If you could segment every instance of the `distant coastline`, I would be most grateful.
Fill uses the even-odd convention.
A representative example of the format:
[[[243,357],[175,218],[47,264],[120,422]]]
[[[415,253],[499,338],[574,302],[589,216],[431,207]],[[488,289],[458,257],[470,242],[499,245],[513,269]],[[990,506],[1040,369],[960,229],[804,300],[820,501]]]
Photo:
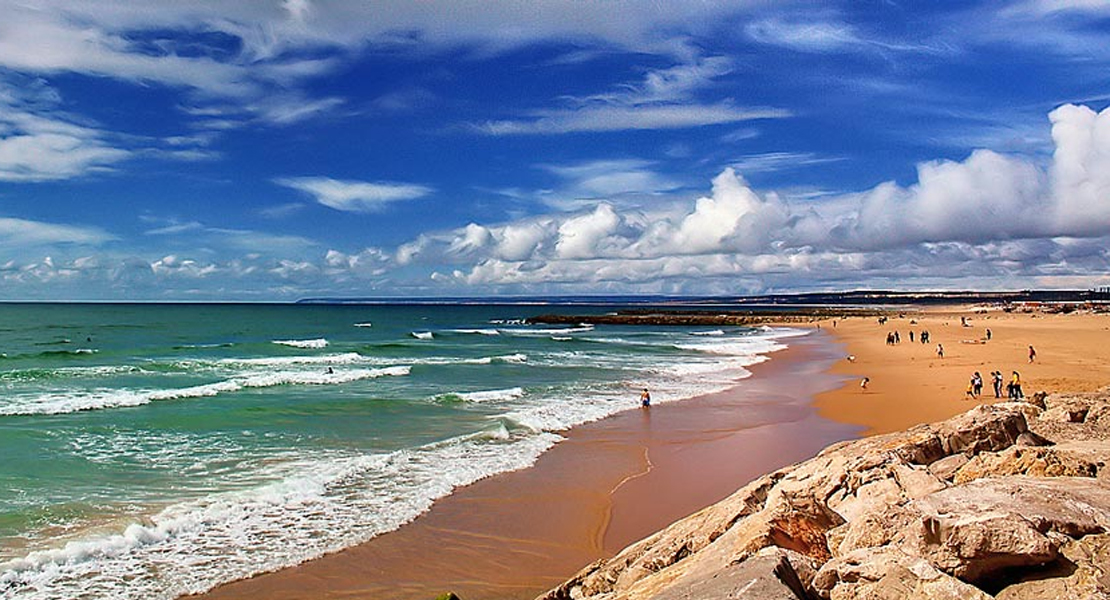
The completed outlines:
[[[910,291],[864,290],[740,296],[607,295],[558,296],[458,297],[318,297],[298,299],[295,304],[407,305],[438,305],[451,304],[474,305],[638,306],[709,307],[736,306],[770,309],[783,306],[805,307],[850,306],[866,307],[900,305],[946,305],[976,303],[1018,304],[1023,303],[1079,303],[1110,304],[1110,290],[1094,290],[948,291]]]

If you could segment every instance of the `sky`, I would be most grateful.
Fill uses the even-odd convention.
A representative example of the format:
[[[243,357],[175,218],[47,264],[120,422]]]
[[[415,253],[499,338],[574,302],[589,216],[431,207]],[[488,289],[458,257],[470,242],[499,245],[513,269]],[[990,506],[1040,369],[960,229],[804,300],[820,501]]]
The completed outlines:
[[[1110,284],[1110,6],[1107,0],[936,1],[476,0],[431,1],[221,0],[0,0],[0,301],[287,301],[310,297],[428,297],[615,294],[733,295],[864,289],[949,290],[1087,289]]]

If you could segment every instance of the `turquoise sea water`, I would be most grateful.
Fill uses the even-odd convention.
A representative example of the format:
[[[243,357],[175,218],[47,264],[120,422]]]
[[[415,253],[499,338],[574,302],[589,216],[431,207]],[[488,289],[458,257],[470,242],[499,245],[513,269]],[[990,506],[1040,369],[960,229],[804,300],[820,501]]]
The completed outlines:
[[[522,319],[552,307],[514,306],[70,305],[0,305],[0,598],[173,598],[256,573],[291,565],[367,540],[411,520],[452,489],[492,474],[526,467],[557,441],[566,428],[638,406],[639,389],[650,386],[655,402],[674,401],[726,388],[800,332],[796,330],[531,326]],[[568,312],[600,312],[614,309],[573,307]]]

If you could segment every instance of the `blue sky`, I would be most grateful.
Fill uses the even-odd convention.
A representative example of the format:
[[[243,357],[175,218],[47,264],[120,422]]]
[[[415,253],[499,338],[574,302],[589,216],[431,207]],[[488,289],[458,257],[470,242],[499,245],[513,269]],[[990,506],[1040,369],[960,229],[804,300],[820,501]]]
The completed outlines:
[[[623,293],[734,294],[875,288],[952,289],[1089,288],[1110,282],[1110,2],[1091,0],[1022,0],[1009,2],[577,1],[356,2],[312,0],[217,2],[146,0],[142,2],[0,0],[0,300],[291,300],[308,296],[447,296]]]

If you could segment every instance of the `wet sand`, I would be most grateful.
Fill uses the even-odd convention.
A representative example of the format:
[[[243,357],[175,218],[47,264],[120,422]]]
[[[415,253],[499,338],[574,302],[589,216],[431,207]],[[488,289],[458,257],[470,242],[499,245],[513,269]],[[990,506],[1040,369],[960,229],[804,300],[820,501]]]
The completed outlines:
[[[832,442],[856,436],[861,428],[821,418],[811,403],[814,395],[841,386],[845,377],[828,372],[846,350],[824,331],[790,341],[790,348],[774,354],[772,360],[749,368],[754,374],[727,392],[630,411],[565,432],[567,439],[542,456],[532,468],[492,477],[455,491],[410,524],[359,546],[298,566],[219,587],[201,597],[209,599],[255,599],[362,598],[378,600],[431,598],[450,590],[467,600],[529,599],[553,587],[593,560],[612,555],[628,544],[721,499],[757,476],[809,457]]]

